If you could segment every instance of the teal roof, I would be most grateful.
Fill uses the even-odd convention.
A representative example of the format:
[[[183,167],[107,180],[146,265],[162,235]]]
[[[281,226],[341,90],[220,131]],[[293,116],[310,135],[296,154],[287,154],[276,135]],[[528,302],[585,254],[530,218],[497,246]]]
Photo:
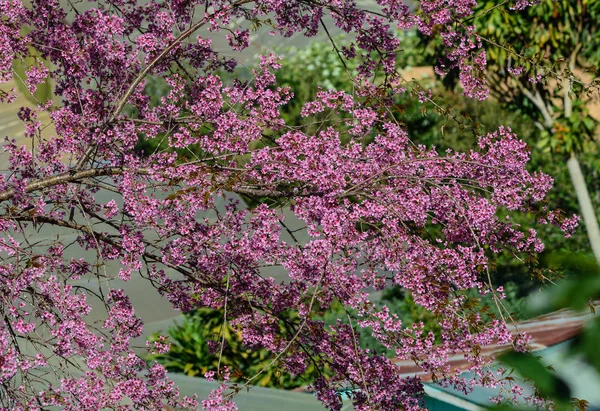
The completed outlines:
[[[552,366],[556,371],[556,373],[564,379],[570,387],[572,392],[573,397],[587,400],[592,407],[600,407],[600,377],[591,367],[575,357],[567,356],[567,349],[571,341],[569,340],[541,350],[535,351],[535,354],[540,356],[545,363]],[[448,394],[455,397],[483,407],[490,407],[494,405],[488,399],[499,394],[499,390],[490,388],[476,387],[471,393],[467,394],[455,390],[451,387],[443,387],[432,383],[428,383],[424,386],[430,387]],[[524,388],[524,395],[532,394],[533,390],[528,384],[521,384]],[[474,373],[466,372],[461,375],[468,380],[475,377]]]

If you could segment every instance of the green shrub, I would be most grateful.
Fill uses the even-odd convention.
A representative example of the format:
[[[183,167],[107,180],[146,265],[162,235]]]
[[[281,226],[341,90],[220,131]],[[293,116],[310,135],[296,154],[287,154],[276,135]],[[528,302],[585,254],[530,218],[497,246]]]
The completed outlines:
[[[233,382],[245,383],[261,371],[260,376],[253,380],[251,384],[260,386],[290,389],[307,385],[312,381],[317,371],[310,365],[303,376],[292,376],[276,363],[271,367],[265,368],[274,360],[274,355],[265,349],[253,350],[244,347],[241,336],[237,330],[224,320],[223,310],[215,310],[207,308],[203,308],[183,315],[182,322],[168,328],[168,341],[171,345],[170,350],[165,354],[156,354],[148,357],[147,361],[156,361],[164,366],[168,371],[201,377],[208,371],[215,371],[220,367],[228,367]],[[161,341],[161,336],[157,333],[151,337],[149,341]],[[209,346],[215,348],[210,351]]]

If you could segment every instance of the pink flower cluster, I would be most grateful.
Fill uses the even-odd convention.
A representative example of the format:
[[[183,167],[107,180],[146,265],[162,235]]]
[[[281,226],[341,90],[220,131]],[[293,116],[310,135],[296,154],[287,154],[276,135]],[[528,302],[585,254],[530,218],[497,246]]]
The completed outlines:
[[[87,12],[56,0],[0,0],[0,82],[12,78],[11,61],[38,57],[27,73],[30,90],[50,76],[57,98],[34,109],[22,109],[19,114],[35,144],[32,150],[6,139],[10,173],[0,175],[0,303],[5,316],[0,329],[1,406],[18,411],[57,406],[67,410],[127,409],[160,410],[167,406],[188,409],[235,410],[224,369],[206,375],[224,380],[208,399],[182,398],[161,365],[144,363],[131,342],[143,334],[143,324],[126,293],[113,285],[115,280],[129,281],[134,274],[148,280],[176,309],[226,308],[226,320],[239,329],[246,347],[271,351],[273,361],[294,375],[302,375],[310,364],[333,371],[332,378],[319,377],[312,385],[319,400],[332,410],[342,407],[338,389],[352,387],[351,400],[358,410],[420,410],[424,391],[419,378],[401,378],[397,364],[384,356],[361,348],[356,342],[358,327],[368,328],[382,345],[439,377],[442,383],[468,392],[472,385],[505,383],[487,368],[492,359],[481,354],[481,346],[492,343],[526,345],[526,335],[513,340],[504,321],[488,322],[466,302],[469,289],[501,299],[502,291],[489,281],[489,254],[506,249],[534,254],[544,248],[534,231],[523,232],[519,226],[497,216],[502,209],[532,211],[553,184],[548,176],[527,171],[529,155],[525,144],[506,127],[480,138],[476,149],[439,155],[434,147],[416,146],[387,110],[400,81],[394,64],[401,45],[393,30],[416,26],[426,35],[440,35],[448,48],[446,68],[458,66],[465,93],[481,99],[487,94],[481,73],[487,61],[475,28],[453,24],[472,15],[475,0],[423,0],[418,14],[398,0],[378,0],[379,11],[364,10],[354,1],[213,0],[95,1]],[[249,30],[230,26],[241,20],[270,23],[276,35],[316,35],[326,13],[341,30],[354,34],[355,42],[340,53],[360,60],[356,94],[323,90],[301,110],[306,122],[322,121],[314,134],[297,124],[286,124],[279,110],[293,98],[292,90],[277,86],[275,72],[281,67],[275,55],[262,56],[250,80],[225,82],[218,73],[235,69],[235,61],[221,55],[199,29],[223,35],[234,52],[250,46]],[[394,315],[370,301],[367,291],[395,284],[411,292],[415,302],[441,318],[439,337],[425,330],[422,323],[407,327]],[[326,326],[315,317],[338,303],[348,310],[348,321]],[[466,382],[449,365],[450,356],[467,357],[477,378]],[[539,219],[570,232],[578,221],[545,209]],[[168,91],[155,105],[146,86],[149,75],[165,80]],[[25,239],[42,225],[64,230],[35,245]],[[306,241],[297,238],[281,208],[291,210],[309,234]],[[55,134],[41,138],[37,113],[48,111]],[[141,156],[138,141],[160,142],[162,149]],[[231,197],[236,194],[253,198],[258,205],[247,210]],[[266,274],[267,269],[284,269],[289,279],[279,282]],[[147,350],[165,353],[169,342],[159,341]],[[119,261],[120,271],[106,270],[106,261]],[[52,373],[54,379],[40,390],[38,383]],[[426,234],[429,226],[439,227],[435,239]],[[99,323],[90,320],[97,310],[105,316]],[[101,200],[99,193],[112,193],[114,200]]]

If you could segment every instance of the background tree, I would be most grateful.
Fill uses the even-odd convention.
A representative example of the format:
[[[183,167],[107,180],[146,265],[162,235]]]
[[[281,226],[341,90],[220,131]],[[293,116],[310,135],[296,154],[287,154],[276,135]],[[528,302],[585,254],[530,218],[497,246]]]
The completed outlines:
[[[600,4],[596,1],[579,0],[565,1],[542,0],[534,7],[520,8],[511,12],[511,2],[480,2],[474,15],[468,22],[478,27],[483,47],[486,51],[487,63],[485,74],[492,96],[511,110],[526,115],[537,125],[541,132],[536,142],[537,148],[549,151],[566,162],[582,215],[591,248],[598,262],[600,262],[600,232],[597,219],[598,205],[593,202],[589,194],[579,158],[587,152],[597,157],[597,121],[590,116],[585,104],[597,98],[600,52],[596,46],[600,41]],[[438,48],[438,53],[428,51],[436,60],[443,47],[439,42],[432,48]],[[448,85],[457,80],[457,71],[445,78]]]

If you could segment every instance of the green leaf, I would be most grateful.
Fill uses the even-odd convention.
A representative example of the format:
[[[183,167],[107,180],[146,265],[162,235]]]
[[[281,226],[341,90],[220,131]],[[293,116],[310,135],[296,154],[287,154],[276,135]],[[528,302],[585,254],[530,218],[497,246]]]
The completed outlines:
[[[576,310],[584,310],[588,305],[589,301],[600,297],[600,270],[593,257],[569,253],[567,254],[556,253],[548,259],[548,264],[565,273],[566,279],[560,282],[558,286],[551,288],[546,294],[543,302],[535,307],[532,314],[538,314],[557,310],[565,308],[570,308]]]
[[[512,351],[501,356],[500,361],[513,368],[524,378],[533,382],[537,390],[543,397],[550,398],[561,401],[570,401],[571,395],[569,386],[560,378],[554,374],[537,358],[530,354],[520,353]]]

